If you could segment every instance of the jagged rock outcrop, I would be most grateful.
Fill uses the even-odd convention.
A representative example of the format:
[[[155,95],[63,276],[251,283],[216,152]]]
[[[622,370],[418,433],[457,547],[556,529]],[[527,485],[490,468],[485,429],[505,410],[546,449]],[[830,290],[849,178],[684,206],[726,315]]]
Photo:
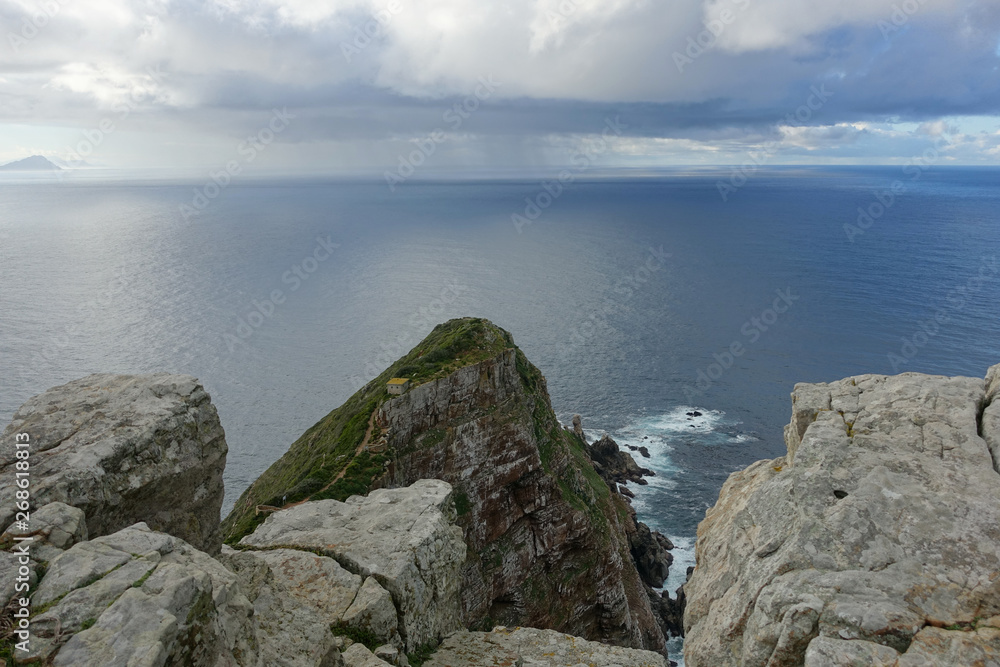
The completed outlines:
[[[572,418],[572,425],[573,433],[581,440],[585,443],[587,443],[586,437],[582,427],[582,416],[578,414],[574,414]]]
[[[583,440],[559,424],[550,405],[544,377],[514,344],[510,334],[484,320],[466,318],[439,325],[425,341],[303,435],[288,452],[243,494],[224,524],[228,541],[240,540],[256,528],[258,507],[329,498],[340,499],[378,487],[403,487],[423,478],[441,479],[453,485],[458,518],[468,549],[461,585],[462,620],[465,624],[488,628],[497,623],[547,627],[619,645],[662,649],[665,641],[632,558],[627,528],[632,522],[628,504],[595,473]],[[400,396],[389,396],[384,385],[392,377],[411,378],[411,388]]]
[[[97,374],[56,387],[28,400],[18,411],[0,438],[0,526],[8,526],[15,518],[16,433],[26,433],[29,437],[31,495],[32,510],[57,501],[84,511],[89,535],[97,538],[138,522],[179,537],[210,553],[218,553],[221,543],[218,518],[223,500],[223,473],[227,451],[223,429],[208,395],[194,377],[163,374],[138,376]]]
[[[424,667],[510,667],[516,665],[539,667],[578,667],[583,664],[592,667],[667,667],[668,661],[661,655],[655,652],[613,646],[585,640],[553,631],[521,627],[509,628],[500,626],[489,632],[460,631],[447,638],[429,660],[424,663]]]
[[[630,519],[622,522],[627,535],[632,559],[645,587],[650,606],[664,636],[682,635],[682,625],[677,619],[678,602],[665,593],[661,594],[653,589],[662,587],[668,576],[673,557],[670,551],[675,547],[668,538],[638,520],[629,500],[626,500]],[[638,466],[630,454],[621,450],[618,444],[605,433],[598,441],[588,446],[587,450],[596,471],[613,491],[627,498],[635,497],[626,487],[627,482],[647,483],[642,476],[653,476],[653,471]],[[582,433],[582,421],[579,415],[573,415],[573,430]]]
[[[310,502],[273,515],[237,550],[225,546],[219,560],[143,523],[87,541],[83,513],[77,508],[45,506],[37,515],[53,518],[45,543],[47,567],[40,567],[36,545],[30,545],[32,617],[26,652],[18,652],[19,659],[71,666],[180,664],[211,667],[352,667],[405,664],[404,651],[435,643],[460,627],[459,585],[466,546],[455,523],[450,486],[438,480],[424,480],[406,489],[378,490],[366,498]],[[16,550],[0,560],[0,583],[9,600],[19,567]],[[369,649],[351,642],[362,638],[372,643]]]
[[[366,497],[351,497],[344,503],[334,500],[311,501],[273,514],[250,535],[242,539],[239,546],[257,550],[286,548],[312,550],[326,563],[322,566],[343,572],[332,577],[350,581],[349,594],[340,595],[338,604],[323,603],[326,609],[337,616],[326,624],[339,622],[346,615],[356,628],[382,634],[380,642],[388,643],[397,629],[408,652],[437,641],[462,626],[459,590],[467,550],[460,529],[454,525],[455,513],[451,486],[444,481],[426,479],[405,488],[376,490]],[[274,571],[281,567],[292,580],[310,581],[321,574],[290,575],[285,555],[263,550],[256,555],[244,550],[240,556],[261,559]],[[305,569],[313,570],[318,566],[310,562]],[[299,585],[285,584],[286,591]],[[363,588],[365,596],[356,600]],[[349,606],[356,601],[359,606],[353,609]]]
[[[673,561],[673,557],[669,550],[673,549],[673,545],[668,538],[656,531],[652,531],[647,525],[641,522],[636,522],[634,531],[629,533],[630,549],[639,574],[645,584],[651,588],[661,588],[669,575],[669,567]]]
[[[980,433],[986,442],[992,458],[994,470],[1000,473],[1000,364],[991,367],[986,377],[986,385],[984,401],[984,408],[980,420],[981,424]]]
[[[239,589],[235,575],[205,553],[172,536],[150,530],[143,522],[108,535],[77,543],[53,558],[33,593],[28,652],[17,651],[17,659],[28,662],[36,660],[60,667],[82,667],[181,664],[196,665],[257,665],[252,632],[251,605]]]
[[[670,636],[683,636],[684,632],[683,616],[686,603],[686,598],[683,584],[675,590],[673,597],[671,597],[669,591],[658,592],[651,589],[649,591],[651,606],[660,621],[664,634]],[[688,567],[689,577],[693,568]]]
[[[650,476],[654,474],[651,470],[638,466],[633,457],[627,452],[622,451],[614,440],[605,434],[602,438],[588,447],[589,454],[596,470],[610,485],[631,482],[643,485],[647,484],[643,476]]]
[[[730,476],[697,532],[697,566],[685,588],[685,660],[690,667],[832,665],[962,666],[1000,664],[1000,478],[996,466],[996,445],[1000,432],[997,397],[999,366],[992,367],[987,380],[906,374],[895,376],[864,375],[827,384],[799,384],[793,394],[793,417],[786,431],[787,456],[760,462]]]

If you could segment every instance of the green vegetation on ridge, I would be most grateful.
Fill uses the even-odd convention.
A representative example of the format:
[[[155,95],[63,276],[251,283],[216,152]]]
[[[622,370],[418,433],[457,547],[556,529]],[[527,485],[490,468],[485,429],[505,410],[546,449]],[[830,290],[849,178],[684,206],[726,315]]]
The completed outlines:
[[[264,521],[265,515],[256,515],[256,505],[280,506],[308,499],[334,498],[342,501],[351,495],[365,493],[382,472],[387,459],[383,454],[356,453],[363,440],[373,413],[390,397],[384,384],[393,377],[408,377],[415,386],[444,377],[458,369],[491,358],[514,346],[511,335],[483,318],[460,318],[438,325],[422,342],[312,427],[290,446],[289,450],[243,493],[222,526],[226,542],[233,545]],[[343,470],[343,478],[333,482]]]
[[[507,595],[528,601],[528,610],[498,603],[482,610],[484,617],[465,619],[474,626],[487,617],[500,624],[515,625],[529,618],[553,628],[580,631],[588,605],[579,602],[595,598],[613,560],[611,552],[626,563],[631,557],[623,528],[631,522],[626,504],[611,491],[592,466],[585,442],[561,425],[551,407],[545,377],[514,344],[510,334],[485,320],[468,318],[449,321],[435,328],[425,340],[303,434],[242,496],[222,526],[227,544],[235,544],[267,516],[254,513],[257,505],[279,506],[306,499],[346,499],[349,495],[367,493],[393,460],[397,465],[397,476],[405,477],[412,463],[426,473],[426,450],[445,456],[452,445],[457,422],[446,420],[414,434],[410,440],[384,452],[359,451],[374,413],[390,398],[384,384],[393,377],[408,377],[415,386],[447,376],[456,371],[513,350],[519,384],[516,393],[501,403],[477,405],[459,420],[487,418],[486,427],[498,435],[513,423],[512,433],[533,433],[529,441],[507,443],[528,457],[536,446],[542,469],[561,500],[575,512],[588,515],[589,531],[579,546],[568,550],[555,568],[542,559],[532,564]],[[505,534],[473,548],[467,556],[488,580],[525,552],[524,541]],[[466,531],[472,521],[483,519],[478,513],[484,490],[452,470],[443,477],[453,484],[458,524]],[[637,575],[625,573],[623,579],[631,601],[645,598]],[[570,597],[560,593],[567,590],[575,591]]]

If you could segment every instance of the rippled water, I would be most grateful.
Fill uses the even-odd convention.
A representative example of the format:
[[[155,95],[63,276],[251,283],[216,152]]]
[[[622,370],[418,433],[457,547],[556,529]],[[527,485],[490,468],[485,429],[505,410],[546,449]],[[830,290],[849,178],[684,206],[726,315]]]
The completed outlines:
[[[230,443],[226,506],[300,434],[429,332],[433,324],[453,316],[482,315],[505,327],[547,377],[556,412],[566,421],[578,411],[591,435],[609,432],[622,443],[647,445],[651,459],[636,458],[659,475],[637,491],[636,507],[644,519],[679,545],[670,589],[682,581],[697,525],[730,472],[784,451],[780,430],[789,417],[789,394],[795,382],[833,380],[856,373],[910,371],[982,376],[990,364],[1000,362],[1000,220],[1000,170],[945,168],[923,174],[852,242],[844,227],[875,202],[875,192],[906,176],[900,168],[778,170],[757,176],[723,203],[715,186],[719,173],[680,171],[654,178],[601,180],[573,185],[520,234],[509,217],[539,192],[538,182],[408,183],[393,194],[381,182],[248,181],[230,186],[200,214],[185,221],[177,209],[192,198],[192,183],[69,178],[0,180],[0,415],[5,421],[26,398],[47,388],[93,372],[179,371],[200,377],[214,398]],[[940,310],[948,320],[930,335],[920,333]]]

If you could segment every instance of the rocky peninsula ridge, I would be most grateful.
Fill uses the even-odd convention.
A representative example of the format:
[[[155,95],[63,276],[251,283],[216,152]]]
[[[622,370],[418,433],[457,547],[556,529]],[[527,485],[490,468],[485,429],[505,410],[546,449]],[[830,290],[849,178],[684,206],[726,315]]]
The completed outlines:
[[[21,406],[0,440],[0,517],[5,527],[0,568],[7,631],[3,657],[19,664],[86,665],[475,665],[665,665],[664,620],[654,610],[670,559],[667,542],[639,522],[617,483],[596,471],[589,443],[554,418],[542,374],[517,349],[508,333],[481,319],[461,319],[440,325],[421,345],[305,434],[243,496],[226,522],[219,522],[227,444],[215,408],[197,379],[174,375],[93,375],[44,392]],[[17,516],[20,433],[30,444],[30,521]],[[604,475],[636,475],[635,460],[604,443]],[[385,380],[402,375],[413,380],[413,388],[398,397],[386,393]],[[30,626],[20,628],[18,607],[30,607]]]
[[[543,377],[502,329],[482,319],[466,318],[439,325],[426,340],[310,429],[241,496],[230,516],[220,523],[227,444],[217,412],[197,379],[176,375],[93,375],[44,392],[24,403],[0,438],[0,592],[2,596],[0,661],[31,665],[382,666],[471,667],[475,665],[667,667],[664,639],[683,630],[689,667],[762,666],[930,665],[1000,667],[1000,377],[1000,364],[983,379],[906,374],[857,376],[832,383],[795,385],[791,422],[785,432],[787,455],[732,474],[698,530],[697,565],[675,599],[659,592],[671,562],[669,541],[636,520],[626,483],[641,483],[646,471],[608,437],[589,444],[578,419],[564,427],[554,417]],[[398,396],[385,388],[392,377],[411,380]],[[27,495],[16,472],[31,471]]]

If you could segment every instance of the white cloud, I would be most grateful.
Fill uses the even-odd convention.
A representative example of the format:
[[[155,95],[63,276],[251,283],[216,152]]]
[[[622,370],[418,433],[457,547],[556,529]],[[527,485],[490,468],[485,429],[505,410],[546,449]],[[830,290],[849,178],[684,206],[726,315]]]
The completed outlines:
[[[672,155],[732,155],[776,136],[795,154],[881,156],[906,154],[920,141],[958,131],[950,116],[976,117],[1000,107],[1000,58],[995,54],[1000,28],[1000,4],[969,0],[587,0],[395,0],[400,10],[376,25],[374,16],[385,16],[390,0],[96,0],[87,3],[65,2],[19,49],[0,52],[0,122],[86,128],[115,104],[132,103],[137,109],[127,122],[152,145],[180,129],[191,139],[184,150],[209,153],[254,126],[271,107],[295,107],[303,118],[281,141],[287,143],[340,142],[353,155],[364,154],[358,141],[387,142],[419,136],[431,129],[454,98],[467,96],[489,74],[503,85],[454,141],[454,156],[514,154],[543,161],[560,154],[558,136],[577,143],[604,114],[622,112],[633,117],[630,135],[617,141],[615,150],[628,159]],[[37,6],[32,0],[0,0],[0,35],[19,34]],[[827,82],[834,96],[802,125],[777,126],[808,99],[810,87]],[[996,156],[992,131],[977,135],[965,128],[963,156]],[[885,39],[877,24],[908,3],[920,8],[896,20],[902,28]],[[374,24],[379,29],[348,60],[341,50]],[[691,40],[705,43],[681,72],[673,55],[687,50]],[[704,25],[721,19],[725,9],[732,19],[714,35]],[[161,81],[150,80],[149,66],[164,72]],[[899,115],[913,127],[884,122]]]

